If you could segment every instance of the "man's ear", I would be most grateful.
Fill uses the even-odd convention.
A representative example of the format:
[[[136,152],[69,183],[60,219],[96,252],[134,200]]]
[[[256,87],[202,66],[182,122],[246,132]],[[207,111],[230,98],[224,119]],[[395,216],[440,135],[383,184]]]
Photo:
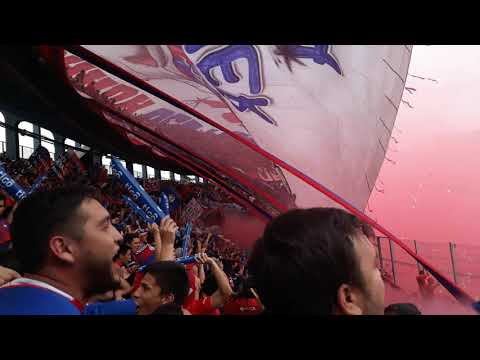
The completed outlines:
[[[362,315],[363,313],[361,305],[362,298],[359,290],[351,286],[346,284],[342,284],[339,288],[337,294],[337,302],[338,312],[343,315]]]
[[[75,262],[74,255],[74,248],[72,242],[72,240],[66,237],[58,235],[54,235],[56,236],[51,237],[49,241],[49,245],[50,249],[55,256],[63,261],[71,264]]]

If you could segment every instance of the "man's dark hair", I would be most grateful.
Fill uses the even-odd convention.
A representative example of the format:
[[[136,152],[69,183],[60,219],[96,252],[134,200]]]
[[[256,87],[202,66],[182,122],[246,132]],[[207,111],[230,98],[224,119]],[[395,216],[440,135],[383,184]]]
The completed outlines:
[[[0,193],[0,201],[4,201],[5,203],[6,199],[6,196],[2,193]]]
[[[10,249],[4,252],[0,252],[0,266],[3,266],[11,269],[21,274],[21,267],[19,262],[15,254],[13,249]]]
[[[398,303],[396,304],[392,304],[386,307],[384,311],[385,315],[422,315],[420,311],[414,304],[410,303]]]
[[[123,243],[122,243],[116,255],[115,255],[113,260],[115,261],[118,260],[119,257],[122,256],[126,255],[129,250],[131,250],[129,246],[127,244]]]
[[[376,236],[374,231],[370,225],[365,223],[362,223],[362,231],[367,237],[370,240],[376,241]]]
[[[216,280],[213,274],[209,274],[205,279],[205,280],[201,287],[201,292],[202,292],[207,296],[212,296],[218,289],[218,285]]]
[[[333,314],[337,302],[337,291],[342,284],[349,284],[363,289],[365,288],[354,246],[353,236],[363,232],[364,227],[361,221],[346,211],[334,208],[314,208],[310,209],[295,209],[279,216],[268,224],[263,235],[255,244],[249,260],[248,267],[259,296],[268,313],[291,314]]]
[[[11,226],[12,241],[14,250],[24,272],[35,273],[39,271],[46,261],[49,251],[49,240],[53,234],[64,234],[80,240],[83,236],[83,229],[86,219],[79,209],[83,201],[89,199],[97,199],[97,194],[94,189],[87,187],[73,186],[71,187],[60,187],[53,190],[42,190],[34,193],[21,201],[16,209]]]
[[[157,308],[151,315],[184,315],[183,312],[181,305],[179,305],[175,303],[170,303],[168,304],[162,305]]]
[[[174,294],[174,303],[178,305],[182,305],[189,291],[189,282],[187,272],[184,266],[174,261],[162,261],[149,264],[145,270],[145,274],[149,274],[154,277],[156,283],[161,289],[162,294]]]
[[[236,298],[242,298],[246,299],[255,298],[255,297],[251,290],[252,286],[247,278],[243,277],[239,277],[239,285],[237,290],[234,296]]]
[[[131,246],[133,239],[138,238],[140,237],[136,234],[130,233],[124,236],[124,240],[123,243],[127,245]]]

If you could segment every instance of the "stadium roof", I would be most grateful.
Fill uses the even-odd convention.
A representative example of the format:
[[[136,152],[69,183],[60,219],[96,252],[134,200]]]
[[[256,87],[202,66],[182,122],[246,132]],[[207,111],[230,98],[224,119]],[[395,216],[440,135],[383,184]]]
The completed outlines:
[[[0,88],[0,109],[14,114],[26,121],[31,121],[66,137],[70,138],[106,153],[113,153],[121,158],[132,162],[145,164],[158,169],[173,171],[180,174],[192,174],[191,170],[187,169],[171,159],[161,158],[152,154],[138,146],[134,146],[121,135],[112,131],[110,126],[105,121],[98,121],[99,116],[86,108],[83,103],[83,99],[75,93],[67,91],[67,85],[59,81],[39,59],[35,48],[23,46],[1,46],[0,51],[0,76],[2,80]]]

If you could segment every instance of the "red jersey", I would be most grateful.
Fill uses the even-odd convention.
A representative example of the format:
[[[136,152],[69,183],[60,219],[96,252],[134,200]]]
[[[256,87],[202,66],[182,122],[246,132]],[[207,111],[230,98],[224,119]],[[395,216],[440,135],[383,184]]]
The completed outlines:
[[[256,299],[252,298],[236,298],[238,299],[233,299],[228,302],[224,307],[224,315],[257,315],[262,312],[262,308]]]
[[[196,286],[195,281],[195,276],[193,273],[192,266],[186,266],[186,267],[189,283],[189,292],[186,298],[184,303],[185,305],[186,306],[193,302],[195,299]]]
[[[5,207],[9,207],[14,205],[15,204],[15,200],[12,198],[8,196],[7,195],[5,202]]]
[[[187,271],[192,271],[194,266],[195,266],[195,263],[189,263],[191,264],[186,264],[185,267]]]
[[[0,219],[0,245],[6,244],[7,243],[11,241],[10,231],[8,222],[4,219]]]
[[[114,263],[114,267],[115,266],[118,268],[119,272],[121,275],[123,279],[127,279],[130,275],[130,273],[126,267],[120,260],[116,260]]]
[[[134,281],[130,290],[128,293],[128,294],[132,294],[137,290],[140,285],[142,280],[145,275],[143,272],[137,272],[135,275]]]
[[[136,252],[133,256],[134,261],[140,265],[142,266],[146,264],[148,259],[152,256],[153,256],[155,252],[154,248],[147,244],[146,244],[141,247],[139,251]]]
[[[199,300],[194,300],[191,302],[185,305],[184,308],[189,311],[192,315],[220,315],[220,314],[219,310],[213,307],[212,308],[211,297],[206,297],[206,298]]]

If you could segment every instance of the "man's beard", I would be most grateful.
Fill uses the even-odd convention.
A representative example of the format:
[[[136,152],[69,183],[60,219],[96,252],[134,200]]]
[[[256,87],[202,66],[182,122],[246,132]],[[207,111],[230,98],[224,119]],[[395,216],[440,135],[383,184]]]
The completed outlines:
[[[365,303],[364,301],[363,315],[383,315],[384,313],[384,306],[382,305],[377,301],[376,302],[374,298],[368,291],[364,291]]]
[[[85,287],[86,286],[85,292],[90,296],[106,293],[107,291],[120,289],[120,277],[113,273],[113,267],[112,260],[108,260],[102,261],[96,260],[94,256],[88,256],[87,261],[84,266],[84,272],[86,279]]]

